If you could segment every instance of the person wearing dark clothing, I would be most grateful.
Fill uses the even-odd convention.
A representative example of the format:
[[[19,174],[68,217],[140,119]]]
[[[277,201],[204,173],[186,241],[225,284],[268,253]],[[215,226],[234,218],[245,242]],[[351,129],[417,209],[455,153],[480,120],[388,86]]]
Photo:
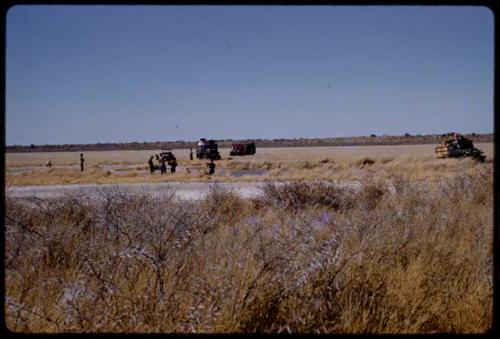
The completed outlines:
[[[190,155],[190,160],[193,160],[193,152],[191,147],[190,149],[190,153],[189,157]]]
[[[171,160],[169,164],[170,166],[171,173],[175,173],[176,171],[176,169],[177,163],[175,159]]]
[[[166,166],[165,157],[162,157],[160,163],[160,168],[161,174],[167,173],[166,172]]]
[[[150,173],[153,174],[154,174],[155,171],[153,159],[153,156],[151,156],[148,162],[150,170]]]
[[[208,169],[209,167],[209,174],[211,174],[209,175],[214,174],[215,168],[216,166],[213,160],[210,160],[212,161],[208,164],[207,165]]]
[[[468,149],[473,147],[472,141],[469,139],[464,137],[460,134],[458,133],[454,133],[454,143],[461,149]]]
[[[47,167],[51,167],[52,165],[51,161],[49,160],[47,164]]]
[[[83,157],[83,153],[81,153],[80,156],[80,165],[81,171],[84,171],[84,163],[85,159]]]

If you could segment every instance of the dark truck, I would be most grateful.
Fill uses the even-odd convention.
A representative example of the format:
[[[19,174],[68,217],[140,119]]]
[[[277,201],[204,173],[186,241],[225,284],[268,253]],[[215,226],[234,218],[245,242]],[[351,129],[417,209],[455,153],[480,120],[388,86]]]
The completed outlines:
[[[230,152],[231,157],[232,156],[236,156],[236,155],[240,156],[247,155],[251,155],[255,154],[256,150],[256,148],[255,143],[251,142],[253,143],[234,143]]]
[[[220,154],[218,150],[218,144],[213,140],[208,140],[208,142],[205,138],[201,138],[196,150],[196,158],[199,159],[220,160],[221,158]]]
[[[165,162],[166,160],[167,162],[172,160],[176,160],[176,158],[174,154],[173,155],[172,150],[162,150],[160,154],[160,159],[163,158],[165,158]]]
[[[477,161],[484,162],[486,157],[483,153],[483,151],[476,148],[473,144],[472,140],[468,139],[457,133],[455,133],[454,138],[446,140],[442,143],[435,147],[436,158],[448,158],[471,157]]]

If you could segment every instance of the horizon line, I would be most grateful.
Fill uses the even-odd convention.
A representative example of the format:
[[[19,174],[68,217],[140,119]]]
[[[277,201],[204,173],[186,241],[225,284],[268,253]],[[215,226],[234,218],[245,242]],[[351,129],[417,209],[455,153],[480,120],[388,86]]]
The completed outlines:
[[[383,134],[379,135],[375,134],[349,136],[333,137],[335,136],[327,137],[308,137],[286,138],[247,138],[235,139],[231,138],[227,139],[210,139],[208,140],[223,141],[235,141],[250,140],[254,141],[258,140],[265,141],[282,141],[305,140],[341,139],[356,138],[368,138],[391,137],[402,137],[406,138],[415,137],[419,137],[440,136],[453,134],[455,132],[446,132],[442,133],[414,134],[411,133],[397,134],[392,135],[390,134]],[[44,146],[54,146],[77,145],[93,145],[128,144],[132,144],[136,143],[140,144],[161,143],[197,143],[201,138],[197,140],[178,140],[156,141],[131,141],[123,142],[125,141],[105,142],[83,143],[62,143],[40,144],[15,144],[5,145],[5,147],[21,147]],[[459,134],[476,136],[489,135],[494,134],[494,132],[486,133],[468,132]]]

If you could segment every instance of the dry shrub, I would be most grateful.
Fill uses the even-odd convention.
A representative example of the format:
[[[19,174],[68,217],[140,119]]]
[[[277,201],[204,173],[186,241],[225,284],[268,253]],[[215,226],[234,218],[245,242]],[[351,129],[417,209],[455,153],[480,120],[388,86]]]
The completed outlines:
[[[291,210],[296,210],[318,206],[334,209],[347,209],[352,207],[354,203],[352,196],[352,191],[347,188],[336,185],[335,182],[318,180],[312,183],[303,181],[299,181],[277,184],[271,183],[265,184],[263,200],[278,208],[285,208]]]
[[[163,332],[246,333],[250,332],[349,333],[479,333],[487,331],[492,325],[492,280],[493,194],[491,169],[482,165],[473,173],[461,174],[434,186],[407,182],[404,177],[396,177],[387,185],[367,177],[357,192],[331,182],[298,182],[267,186],[262,197],[252,203],[214,185],[206,198],[198,202],[178,201],[171,192],[158,196],[127,194],[118,190],[90,196],[83,194],[55,199],[35,199],[19,200],[6,197],[5,234],[5,318],[7,327],[14,332]]]
[[[246,202],[235,193],[223,187],[216,182],[210,185],[206,198],[202,201],[201,205],[204,212],[211,217],[216,218],[223,218],[225,222],[229,222],[244,216],[248,203]]]
[[[308,169],[308,170],[317,168],[318,167],[321,165],[321,162],[313,161],[303,161],[297,163],[297,167],[301,169]]]
[[[375,161],[367,157],[362,157],[364,158],[359,159],[354,162],[357,167],[363,168],[367,166],[373,165],[375,162]]]
[[[379,180],[374,179],[372,175],[369,177],[364,177],[362,181],[359,189],[356,193],[356,201],[370,209],[374,209],[382,200],[384,196],[388,194],[388,188],[386,183]]]
[[[233,162],[229,162],[226,164],[226,168],[232,170],[249,170],[256,169],[256,164],[248,161],[231,161]]]
[[[224,167],[231,170],[253,170],[262,169],[269,170],[279,168],[282,164],[281,162],[271,161],[244,161],[240,160],[238,161],[232,161],[224,163]]]

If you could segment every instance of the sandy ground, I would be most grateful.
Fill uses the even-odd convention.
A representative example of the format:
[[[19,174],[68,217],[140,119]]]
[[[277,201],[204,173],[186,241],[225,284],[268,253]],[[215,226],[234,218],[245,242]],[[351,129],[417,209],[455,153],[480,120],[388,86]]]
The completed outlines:
[[[92,196],[98,198],[100,193],[113,192],[119,192],[127,194],[150,194],[157,197],[164,195],[169,195],[172,191],[178,199],[185,200],[197,200],[201,199],[207,194],[214,183],[200,182],[173,182],[171,183],[150,183],[130,184],[110,185],[106,184],[98,185],[63,185],[41,186],[28,186],[6,187],[5,191],[7,196],[14,198],[25,198],[34,197],[43,198],[52,198],[78,194],[83,194]],[[220,188],[231,191],[243,198],[252,198],[260,196],[265,183],[261,182],[239,182],[237,183],[216,183]],[[359,182],[346,182],[339,185],[355,188],[359,186]]]

